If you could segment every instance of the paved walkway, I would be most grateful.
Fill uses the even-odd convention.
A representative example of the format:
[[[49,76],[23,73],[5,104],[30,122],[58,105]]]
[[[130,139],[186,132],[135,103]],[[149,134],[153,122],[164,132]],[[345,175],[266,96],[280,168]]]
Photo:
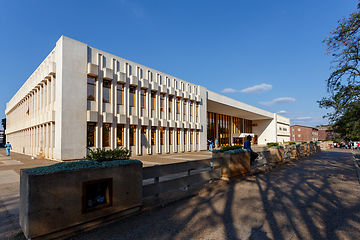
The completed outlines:
[[[280,166],[269,172],[250,176],[229,182],[217,181],[197,187],[200,192],[195,196],[155,207],[150,207],[134,215],[92,230],[70,238],[76,240],[91,239],[221,239],[360,239],[360,186],[351,150],[331,149],[305,159]],[[18,198],[19,176],[13,175],[19,173],[20,165],[46,165],[54,162],[45,160],[33,160],[26,156],[13,154],[10,160],[6,158],[4,151],[0,150],[0,239],[13,239],[14,234],[19,233],[15,239],[24,239],[18,224]]]

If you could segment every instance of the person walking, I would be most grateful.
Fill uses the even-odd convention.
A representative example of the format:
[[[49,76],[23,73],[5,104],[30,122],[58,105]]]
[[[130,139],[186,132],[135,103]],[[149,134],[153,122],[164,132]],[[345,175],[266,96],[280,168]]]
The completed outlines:
[[[258,153],[254,152],[251,148],[251,142],[252,138],[249,134],[247,137],[247,139],[244,144],[244,147],[242,148],[249,150],[250,152],[250,163],[252,164],[254,163],[256,158],[258,157]]]
[[[12,147],[10,143],[8,141],[6,145],[5,143],[5,145],[7,156],[10,156],[10,148],[12,151]]]
[[[213,144],[212,140],[207,140],[209,143],[209,151],[212,151],[213,145]]]

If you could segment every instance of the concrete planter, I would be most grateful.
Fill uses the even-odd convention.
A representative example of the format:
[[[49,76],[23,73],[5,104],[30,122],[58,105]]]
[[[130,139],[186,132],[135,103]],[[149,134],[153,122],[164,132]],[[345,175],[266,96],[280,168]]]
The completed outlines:
[[[291,158],[294,159],[299,159],[300,157],[300,145],[292,145],[291,148]]]
[[[74,170],[56,171],[35,171],[42,168],[26,169],[22,169],[20,175],[20,224],[25,236],[29,239],[50,239],[68,235],[87,228],[99,225],[107,221],[138,211],[142,201],[142,162],[135,160],[126,160],[122,161],[115,161],[106,166],[108,163],[93,167]]]
[[[279,163],[283,161],[284,157],[284,148],[281,146],[274,146],[269,148],[270,152],[270,163]]]
[[[310,155],[312,155],[316,154],[316,144],[314,143],[310,143]]]
[[[310,144],[309,143],[305,143],[304,146],[304,156],[306,157],[310,156]]]
[[[319,143],[316,143],[316,153],[317,153],[321,152],[321,148]]]
[[[213,152],[213,158],[221,157],[223,160],[222,168],[221,177],[224,180],[229,180],[236,177],[244,175],[247,175],[250,171],[250,151],[241,149],[238,150],[225,152],[221,153],[222,152]]]

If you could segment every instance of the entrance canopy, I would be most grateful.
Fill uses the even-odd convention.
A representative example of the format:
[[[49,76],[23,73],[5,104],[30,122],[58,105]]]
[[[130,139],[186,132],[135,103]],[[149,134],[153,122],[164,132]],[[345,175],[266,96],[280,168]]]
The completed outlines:
[[[269,120],[274,118],[274,114],[270,112],[263,110],[241,102],[227,97],[211,91],[207,90],[207,111],[236,117],[251,120]]]

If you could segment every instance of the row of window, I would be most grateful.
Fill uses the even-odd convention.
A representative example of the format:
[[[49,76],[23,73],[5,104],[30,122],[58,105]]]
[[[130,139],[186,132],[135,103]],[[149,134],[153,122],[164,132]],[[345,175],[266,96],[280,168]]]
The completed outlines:
[[[9,125],[8,126],[10,129],[11,124],[15,125],[19,122],[23,122],[26,117],[30,116],[39,115],[52,110],[54,106],[52,104],[55,100],[55,78],[51,80],[44,81],[44,83],[40,85],[23,100],[19,102],[16,106],[7,116]]]
[[[230,145],[230,135],[231,116],[223,115],[210,112],[207,112],[207,138],[213,142],[214,142],[217,137],[219,141],[220,146]],[[232,117],[233,133],[252,133],[252,121],[250,120],[234,117]],[[216,125],[218,129],[218,134],[216,137]]]
[[[176,137],[176,143],[180,143],[181,134],[183,134],[183,139],[186,146],[188,133],[190,134],[190,144],[194,144],[194,131],[196,136],[196,144],[199,144],[199,131],[191,130],[186,130],[185,128],[183,132],[179,128],[175,131]],[[96,147],[96,129],[97,123],[93,122],[87,122],[87,147]],[[102,147],[111,147],[111,124],[104,122],[102,130]],[[124,146],[124,131],[125,125],[121,124],[117,124],[117,134],[116,139],[117,147]],[[135,146],[136,137],[135,137],[137,125],[130,125],[129,132],[129,146]],[[146,146],[150,145],[148,141],[147,134],[147,126],[141,126],[141,145]],[[151,145],[156,146],[156,133],[157,127],[150,127]],[[161,126],[160,131],[160,145],[165,145],[165,128]],[[173,145],[173,140],[174,128],[170,128],[168,132],[168,137],[169,145]]]
[[[95,77],[88,76],[87,85],[87,100],[92,101],[96,101],[96,84],[97,82]],[[107,80],[103,79],[103,103],[111,103],[111,80]],[[184,101],[182,106],[184,115],[188,114],[187,113],[187,104],[190,108],[190,116],[193,116],[194,110],[194,104],[196,108],[195,113],[196,117],[198,117],[199,111],[199,103],[196,103],[193,101],[188,102]],[[117,83],[117,105],[124,105],[124,83]],[[130,85],[129,90],[129,107],[136,107],[136,87]],[[146,109],[147,89],[141,89],[140,94],[140,106],[142,109]],[[150,106],[152,110],[156,110],[156,99],[157,91],[151,91]],[[165,98],[166,94],[161,93],[159,98],[160,102],[160,111],[165,111]],[[173,95],[168,97],[169,105],[169,112],[172,113],[173,111],[173,103],[174,99]],[[176,113],[179,114],[181,106],[180,98],[176,98]]]
[[[159,83],[160,85],[167,84],[168,87],[173,87],[184,91],[188,91],[189,93],[193,93],[198,94],[198,90],[196,86],[191,86],[188,82],[187,84],[181,81],[180,82],[179,86],[178,87],[178,82],[176,79],[172,79],[168,77],[165,77],[165,81],[162,81],[164,77],[160,74],[156,74],[156,77],[154,77],[155,73],[154,75],[149,69],[147,72],[147,79],[151,82],[155,81]],[[107,68],[107,63],[106,58],[104,55],[100,54],[98,56],[98,61],[99,65],[103,68]],[[129,76],[133,75],[133,66],[127,63],[125,65],[125,69],[124,69],[127,74],[127,76]],[[112,58],[114,70],[116,69],[116,71],[120,71],[120,62],[113,58],[113,60]],[[88,46],[87,57],[88,57],[87,62],[90,63],[92,62],[92,49]],[[144,76],[143,69],[139,67],[136,68],[137,74],[141,80]]]

